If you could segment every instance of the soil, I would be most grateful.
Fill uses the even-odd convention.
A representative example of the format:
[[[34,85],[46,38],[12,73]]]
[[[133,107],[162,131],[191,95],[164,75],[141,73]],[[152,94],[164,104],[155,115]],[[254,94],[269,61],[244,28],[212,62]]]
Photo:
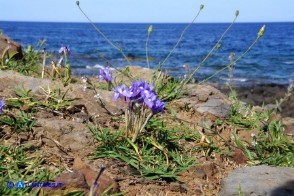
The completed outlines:
[[[109,159],[100,159],[92,160],[91,157],[98,144],[93,138],[89,130],[86,125],[90,121],[95,121],[93,115],[80,109],[66,115],[61,115],[49,111],[41,110],[33,116],[38,119],[38,125],[31,133],[14,134],[10,128],[6,127],[0,127],[1,134],[3,138],[0,142],[2,144],[14,144],[23,145],[30,143],[34,145],[36,152],[42,152],[43,159],[46,167],[47,165],[51,171],[57,171],[60,161],[66,170],[64,173],[73,171],[78,172],[74,176],[81,181],[84,179],[85,183],[81,185],[83,190],[87,193],[92,182],[99,170],[101,165],[105,165],[106,169],[100,182],[102,188],[104,183],[109,184],[115,184],[113,190],[130,196],[135,195],[217,195],[221,188],[221,182],[233,169],[246,165],[246,158],[243,153],[237,150],[232,153],[230,157],[223,157],[214,153],[210,156],[198,155],[198,162],[197,166],[191,168],[186,171],[179,173],[179,178],[177,182],[169,182],[161,180],[148,180],[142,177],[134,175],[131,167],[127,164],[120,161]],[[248,88],[243,88],[237,89],[241,100],[254,104],[267,104],[274,103],[274,100],[283,96],[286,90],[286,86],[271,85],[269,86],[259,86]],[[55,192],[48,192],[52,195],[62,195],[69,192],[76,185],[71,181],[64,181],[75,177],[69,177],[65,174],[55,181],[62,181],[69,186]],[[16,95],[10,90],[4,88],[14,86],[13,81],[4,80],[0,76],[1,97],[10,98]],[[289,101],[282,106],[283,116],[290,116],[294,117],[294,100],[292,95]],[[110,127],[116,130],[119,125],[115,125],[109,117],[101,115],[96,122],[101,123],[103,127]],[[223,137],[229,139],[231,135],[230,128],[226,127],[220,127]],[[180,109],[182,117],[193,116],[196,111],[184,111]],[[74,87],[72,94],[82,96],[82,91],[74,91],[79,87]],[[91,97],[87,97],[87,100],[79,100],[79,103],[87,103]],[[221,142],[217,136],[214,137],[215,142]],[[248,132],[243,138],[247,137],[252,133]],[[228,91],[222,88],[223,92],[228,92]],[[89,111],[94,108],[86,108]],[[104,190],[99,190],[100,194]]]

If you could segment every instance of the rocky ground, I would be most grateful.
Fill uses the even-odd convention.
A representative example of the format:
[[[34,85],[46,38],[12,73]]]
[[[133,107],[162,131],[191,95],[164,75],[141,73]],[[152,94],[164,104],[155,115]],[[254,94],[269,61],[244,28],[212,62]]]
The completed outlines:
[[[238,97],[240,100],[255,106],[257,105],[261,106],[263,105],[267,105],[271,104],[272,105],[276,103],[276,101],[284,97],[287,91],[288,85],[268,84],[266,85],[260,85],[245,87],[236,87],[235,90],[237,91]],[[288,100],[284,102],[281,106],[281,115],[284,117],[294,117],[294,95],[290,96]],[[223,93],[228,94],[229,90],[223,87],[218,87]]]
[[[132,168],[125,163],[110,159],[98,159],[92,160],[91,157],[98,143],[94,140],[93,135],[87,126],[89,122],[100,124],[104,127],[117,127],[103,109],[97,106],[93,91],[88,90],[84,91],[84,85],[79,81],[66,87],[62,86],[60,82],[47,79],[41,79],[24,76],[11,71],[0,71],[0,97],[10,98],[16,96],[15,90],[21,87],[31,90],[32,95],[37,99],[47,99],[46,90],[57,88],[67,91],[67,98],[78,98],[72,108],[61,114],[41,109],[34,116],[37,120],[37,124],[32,133],[22,133],[17,135],[5,127],[0,129],[2,135],[1,144],[16,144],[23,145],[29,143],[34,145],[37,152],[42,152],[42,158],[51,171],[57,171],[60,161],[66,170],[59,176],[53,179],[57,182],[62,182],[64,186],[62,189],[49,190],[48,195],[63,195],[77,189],[81,189],[88,192],[101,166],[105,165],[106,169],[101,178],[98,194],[102,192],[111,185],[114,192],[120,192],[128,195],[238,195],[238,182],[242,184],[241,187],[245,195],[293,195],[294,169],[277,168],[273,171],[265,166],[257,166],[253,168],[246,166],[246,158],[243,153],[237,150],[229,157],[199,155],[197,165],[179,174],[178,182],[168,182],[160,180],[150,180],[132,175]],[[211,125],[216,119],[228,117],[231,106],[227,96],[212,86],[206,85],[198,86],[191,84],[186,87],[184,95],[179,99],[169,104],[177,110],[177,117],[201,125]],[[238,90],[240,99],[255,104],[272,104],[274,100],[283,95],[285,87],[275,86],[264,86],[258,89],[258,87]],[[113,91],[97,90],[110,112],[120,114],[122,106],[120,102],[112,102]],[[289,137],[294,126],[293,115],[293,95],[288,102],[283,104],[282,115],[288,123]],[[132,70],[133,74],[140,76],[147,70],[136,68]],[[182,109],[187,101],[192,110],[186,111]],[[223,130],[224,137],[230,137],[229,131]],[[250,138],[250,132],[243,133],[243,138]],[[256,170],[260,173],[256,179],[251,177],[256,174]],[[251,185],[243,184],[244,181],[250,181]],[[280,173],[280,177],[276,177],[276,173]],[[25,111],[30,108],[20,108]],[[232,176],[238,178],[232,180]],[[267,183],[266,187],[261,183]],[[148,78],[148,74],[143,75]]]

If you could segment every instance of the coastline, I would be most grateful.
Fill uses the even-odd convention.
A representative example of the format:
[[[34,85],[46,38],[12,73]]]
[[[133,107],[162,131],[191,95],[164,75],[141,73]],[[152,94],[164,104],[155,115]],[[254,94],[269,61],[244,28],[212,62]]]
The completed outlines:
[[[248,86],[242,86],[234,87],[234,90],[236,90],[238,99],[242,101],[255,106],[259,106],[271,104],[276,104],[276,101],[284,97],[285,97],[285,93],[287,92],[288,85],[275,84],[273,83],[271,84],[263,84]],[[294,94],[292,91],[292,95],[281,105],[281,113],[282,117],[294,117]],[[229,89],[223,86],[218,86],[217,88],[222,92],[226,94],[227,96],[229,93]]]

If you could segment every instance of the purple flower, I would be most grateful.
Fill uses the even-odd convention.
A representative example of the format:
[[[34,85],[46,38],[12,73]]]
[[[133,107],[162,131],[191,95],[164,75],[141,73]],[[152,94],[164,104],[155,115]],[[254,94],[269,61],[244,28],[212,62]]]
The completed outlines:
[[[158,99],[157,99],[154,103],[152,107],[150,108],[154,114],[155,113],[162,112],[163,115],[164,111],[165,103],[161,101]]]
[[[118,86],[113,89],[115,92],[113,99],[113,101],[116,101],[118,97],[119,98],[125,100],[126,100],[126,99],[131,97],[133,93],[131,92],[129,88],[124,85],[120,86]]]
[[[109,67],[107,67],[103,69],[100,69],[100,73],[99,80],[97,81],[102,82],[104,80],[108,82],[112,82],[113,80],[112,76],[111,75],[111,71]]]
[[[151,109],[154,114],[160,112],[164,113],[164,111],[165,103],[159,100],[155,94],[150,94],[148,98],[147,96],[144,100],[144,103]]]
[[[4,98],[3,97],[0,101],[0,114],[3,113],[3,110],[2,110],[5,104],[4,102]]]
[[[153,84],[149,86],[147,82],[140,80],[139,82],[135,81],[133,81],[133,83],[130,89],[133,93],[132,97],[129,99],[134,100],[136,100],[136,102],[141,103],[142,103],[145,98],[150,96],[151,94],[155,94],[156,96],[156,93],[154,89],[154,85]]]
[[[116,101],[118,97],[119,98],[126,101],[134,101],[141,104],[143,103],[151,109],[154,114],[160,112],[164,113],[164,109],[165,103],[159,100],[159,99],[155,91],[154,84],[150,85],[146,82],[141,80],[138,82],[134,80],[131,87],[129,88],[124,85],[120,86],[117,87],[113,89],[115,92],[113,99],[113,101]]]
[[[154,104],[157,99],[157,96],[154,94],[150,94],[144,98],[144,103],[150,108],[152,108]]]
[[[64,46],[59,49],[59,54],[64,55],[64,54],[68,55],[70,52],[70,51],[69,47],[65,46],[64,48]]]

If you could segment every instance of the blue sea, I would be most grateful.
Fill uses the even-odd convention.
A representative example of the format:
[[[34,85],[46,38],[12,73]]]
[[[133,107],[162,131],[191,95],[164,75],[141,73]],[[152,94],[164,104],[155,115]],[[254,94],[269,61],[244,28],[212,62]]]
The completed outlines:
[[[221,48],[208,59],[198,71],[195,75],[196,81],[201,81],[230,63],[229,59],[230,53],[235,52],[235,59],[244,52],[251,44],[255,39],[260,28],[265,24],[266,28],[265,34],[246,56],[234,66],[233,78],[233,82],[239,85],[276,84],[288,84],[294,69],[294,23],[240,23],[236,23],[226,35],[221,43]],[[121,54],[116,49],[109,45],[105,39],[99,34],[94,29],[89,23],[62,23],[40,22],[0,22],[0,28],[2,32],[23,45],[25,50],[28,45],[32,45],[36,50],[41,50],[45,47],[47,51],[53,54],[53,58],[58,58],[58,49],[63,46],[68,46],[71,51],[69,58],[69,62],[75,75],[86,75],[91,76],[96,75],[100,72],[97,68],[108,65],[105,59],[110,63],[118,67],[123,67],[128,65]],[[182,77],[188,72],[183,67],[184,64],[189,64],[190,69],[195,68],[198,63],[202,61],[211,49],[216,43],[229,24],[223,23],[198,23],[192,25],[184,35],[182,40],[177,48],[162,68],[175,77]],[[125,54],[134,56],[138,59],[131,61],[132,65],[147,67],[145,52],[149,24],[98,23],[97,26],[112,42],[122,49]],[[160,62],[162,62],[176,43],[187,24],[157,24],[153,24],[153,31],[149,39],[148,46],[148,51],[149,57],[155,58],[149,62],[151,68],[156,68]],[[225,83],[228,79],[228,70],[222,72],[210,80],[212,82]],[[40,40],[46,40],[45,45],[39,47]],[[102,55],[106,59],[101,58]]]

